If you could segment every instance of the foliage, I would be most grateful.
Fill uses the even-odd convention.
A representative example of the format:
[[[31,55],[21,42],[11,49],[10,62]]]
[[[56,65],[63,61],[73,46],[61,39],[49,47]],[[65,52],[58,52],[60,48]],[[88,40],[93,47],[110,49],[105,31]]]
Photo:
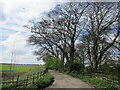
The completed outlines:
[[[88,73],[92,73],[93,71],[93,70],[92,66],[86,66],[85,68],[87,72]]]
[[[34,85],[38,87],[36,88],[42,89],[40,88],[44,88],[50,84],[51,84],[52,81],[53,83],[53,76],[49,73],[45,73],[47,74],[44,74],[41,78],[36,81],[35,81]]]
[[[74,71],[78,73],[83,71],[84,69],[84,65],[80,62],[82,61],[77,59],[75,60],[74,60],[72,64],[70,66],[70,71]]]
[[[45,66],[50,69],[58,69],[59,61],[59,59],[55,57],[51,56],[47,54],[43,57],[43,61],[45,62]]]

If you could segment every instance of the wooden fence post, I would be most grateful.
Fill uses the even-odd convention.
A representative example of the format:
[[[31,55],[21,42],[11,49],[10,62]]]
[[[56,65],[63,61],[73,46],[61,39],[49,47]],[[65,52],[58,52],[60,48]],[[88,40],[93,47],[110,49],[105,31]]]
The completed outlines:
[[[26,80],[24,78],[23,83],[24,87],[25,86]]]
[[[26,83],[26,87],[28,85],[29,75],[27,75]]]
[[[19,85],[18,82],[19,84],[19,75],[17,76],[16,87],[20,86]]]
[[[114,73],[112,78],[113,80],[112,79],[113,82],[112,83],[114,87],[114,79],[115,81],[114,77]]]
[[[33,82],[32,82],[34,85],[34,77],[35,79],[34,75],[36,74],[33,74]]]
[[[37,74],[37,78],[39,78],[39,71]]]
[[[108,72],[106,71],[105,73],[106,77],[105,78],[107,79],[104,79],[108,82],[106,83],[109,83],[108,78]]]

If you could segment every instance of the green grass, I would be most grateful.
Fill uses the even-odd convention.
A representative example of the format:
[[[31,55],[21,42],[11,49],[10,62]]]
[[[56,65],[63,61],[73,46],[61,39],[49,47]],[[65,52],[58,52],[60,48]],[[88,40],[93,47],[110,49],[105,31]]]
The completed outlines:
[[[112,89],[120,87],[112,82],[108,82],[99,78],[96,78],[91,75],[83,74],[79,74],[71,72],[65,71],[67,72],[61,71],[59,72],[61,72],[72,76],[80,79],[84,81],[89,83],[97,88],[108,88]]]
[[[113,85],[109,84],[103,80],[94,78],[90,76],[84,75],[79,75],[79,78],[85,81],[90,83],[96,87],[99,88],[111,88],[112,86]]]
[[[13,68],[12,67],[13,71],[20,72],[25,72],[31,69],[38,68],[40,66],[40,68],[45,67],[41,65],[17,65],[16,64],[12,66]],[[10,71],[10,69],[11,65],[9,64],[1,64],[0,66],[2,67],[2,71]]]
[[[21,79],[23,84],[25,83],[23,83],[24,81],[23,80],[26,79],[26,78],[29,73],[29,80],[28,81],[29,85],[27,86],[23,86],[23,88],[43,88],[47,86],[52,82],[53,78],[51,74],[50,73],[42,74],[44,72],[45,66],[41,65],[14,65],[13,75],[14,74],[16,74],[14,73],[18,74],[19,76],[19,80],[21,84]],[[9,70],[10,72],[9,68],[10,70],[10,64],[5,64],[1,65],[0,66],[2,66],[2,71],[6,71],[4,72],[2,72],[9,75],[10,74]],[[6,84],[5,84],[1,87],[4,88],[8,88],[6,87],[11,88],[15,88],[17,87],[13,84],[10,83]],[[35,84],[33,84],[32,80],[33,82],[33,74],[36,73],[35,75],[34,78],[35,76]],[[5,77],[3,78],[3,82],[6,81],[10,81],[11,79],[12,78],[7,79],[4,79]],[[38,73],[37,75],[38,72],[41,72],[41,74],[38,78]],[[18,75],[16,75],[14,79],[16,81],[17,80],[17,76]],[[26,73],[19,75],[20,73],[22,72],[26,72]]]
[[[42,71],[45,67],[42,65],[15,65],[17,64],[13,65],[12,72],[12,76],[13,74],[16,78],[17,75],[20,75],[20,79],[22,79],[26,77],[26,75],[29,75],[27,74],[32,75],[34,73]],[[8,81],[12,78],[9,77],[10,73],[10,66],[12,65],[8,64],[0,64],[0,67],[2,67],[2,71],[1,69],[3,75],[5,75],[1,78],[3,78],[3,81]]]

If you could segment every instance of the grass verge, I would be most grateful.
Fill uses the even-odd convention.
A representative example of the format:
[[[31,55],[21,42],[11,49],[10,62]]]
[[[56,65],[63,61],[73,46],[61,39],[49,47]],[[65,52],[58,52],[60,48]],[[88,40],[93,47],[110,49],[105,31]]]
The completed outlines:
[[[66,74],[67,74],[80,79],[91,84],[92,85],[96,88],[101,88],[106,89],[104,88],[109,88],[113,90],[116,89],[114,90],[118,89],[114,86],[114,83],[110,82],[108,82],[104,80],[97,78],[96,78],[91,75],[83,74],[79,74],[74,72],[70,72],[66,71],[67,72],[63,71],[58,71]]]

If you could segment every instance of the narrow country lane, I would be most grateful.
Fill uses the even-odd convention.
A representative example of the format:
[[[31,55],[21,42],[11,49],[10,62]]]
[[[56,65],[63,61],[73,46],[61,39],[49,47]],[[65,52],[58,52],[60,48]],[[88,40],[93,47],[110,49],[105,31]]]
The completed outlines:
[[[54,76],[54,80],[55,80],[51,86],[48,88],[93,88],[95,87],[91,85],[85,82],[84,82],[81,80],[68,75],[61,73],[51,70],[48,71]]]

